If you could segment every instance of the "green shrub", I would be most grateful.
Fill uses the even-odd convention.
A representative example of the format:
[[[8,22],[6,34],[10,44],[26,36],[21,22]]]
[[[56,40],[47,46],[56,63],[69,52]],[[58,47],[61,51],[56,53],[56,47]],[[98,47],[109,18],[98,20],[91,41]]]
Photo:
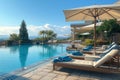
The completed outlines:
[[[14,41],[12,40],[6,40],[6,43],[4,43],[8,46],[11,46],[12,45]]]
[[[104,45],[109,44],[109,42],[105,40],[100,40],[100,39],[96,41],[96,44],[99,45]]]
[[[93,40],[91,39],[85,39],[85,45],[93,45]]]
[[[30,40],[19,40],[19,44],[32,44],[32,41]]]

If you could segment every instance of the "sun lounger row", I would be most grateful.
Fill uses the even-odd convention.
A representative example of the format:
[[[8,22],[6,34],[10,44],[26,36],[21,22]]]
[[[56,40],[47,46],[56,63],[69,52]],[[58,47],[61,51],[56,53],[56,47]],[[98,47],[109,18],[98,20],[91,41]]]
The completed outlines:
[[[73,58],[79,59],[80,57],[80,59],[85,58],[87,60],[94,60],[96,58],[100,58],[107,54],[107,53],[115,47],[118,46],[118,45],[114,43],[114,44],[111,45],[99,55],[88,55],[84,53],[80,52],[77,52],[70,54],[67,55]],[[78,55],[73,55],[76,54]]]
[[[96,58],[93,60],[86,60],[84,56],[82,59],[83,60],[77,59],[74,58],[73,60],[70,56],[69,59],[71,60],[67,61],[53,62],[53,69],[55,70],[57,66],[69,68],[78,69],[82,70],[95,71],[102,72],[106,72],[110,73],[108,72],[115,73],[120,72],[118,68],[117,69],[109,68],[108,67],[110,66],[107,66],[107,67],[103,65],[107,62],[111,62],[112,59],[112,63],[117,63],[117,67],[119,67],[119,56],[120,58],[119,53],[119,46],[115,44],[116,45],[113,45],[110,47],[105,51],[104,52],[106,53],[102,53],[105,55],[101,55],[100,58]]]

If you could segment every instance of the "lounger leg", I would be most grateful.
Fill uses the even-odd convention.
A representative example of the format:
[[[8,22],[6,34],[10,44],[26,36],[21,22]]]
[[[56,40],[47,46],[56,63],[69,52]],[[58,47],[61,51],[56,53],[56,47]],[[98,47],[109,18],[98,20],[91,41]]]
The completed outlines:
[[[55,64],[53,64],[53,70],[55,70]]]
[[[118,62],[117,60],[118,64],[118,69],[119,67],[119,55],[117,58]]]

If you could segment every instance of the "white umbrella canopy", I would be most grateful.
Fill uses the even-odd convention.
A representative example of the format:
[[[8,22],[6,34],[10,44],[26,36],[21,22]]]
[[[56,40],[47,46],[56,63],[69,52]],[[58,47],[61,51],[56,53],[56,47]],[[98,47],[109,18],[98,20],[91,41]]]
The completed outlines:
[[[120,4],[112,4],[110,5],[96,5],[84,7],[71,9],[68,10],[64,10],[64,14],[65,14],[66,21],[72,21],[87,20],[94,20],[94,17],[96,17],[96,19],[103,20],[115,19],[120,18]]]
[[[95,5],[84,7],[77,8],[66,10],[64,10],[64,14],[66,19],[66,21],[73,21],[88,20],[94,20],[94,47],[96,47],[96,24],[97,20],[103,20],[116,19],[120,19],[120,4],[112,4],[108,5]],[[96,54],[96,49],[95,52]]]

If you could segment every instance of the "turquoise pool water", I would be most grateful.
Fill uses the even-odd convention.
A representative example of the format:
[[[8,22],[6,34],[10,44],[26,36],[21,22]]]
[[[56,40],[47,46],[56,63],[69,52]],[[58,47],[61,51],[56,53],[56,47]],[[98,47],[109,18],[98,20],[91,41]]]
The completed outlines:
[[[8,73],[9,72],[22,68],[24,68],[30,65],[40,62],[42,62],[53,57],[62,55],[66,53],[66,46],[67,48],[68,44],[53,44],[55,45],[50,44],[48,45],[22,45],[16,46],[4,47],[0,47],[0,74]]]

